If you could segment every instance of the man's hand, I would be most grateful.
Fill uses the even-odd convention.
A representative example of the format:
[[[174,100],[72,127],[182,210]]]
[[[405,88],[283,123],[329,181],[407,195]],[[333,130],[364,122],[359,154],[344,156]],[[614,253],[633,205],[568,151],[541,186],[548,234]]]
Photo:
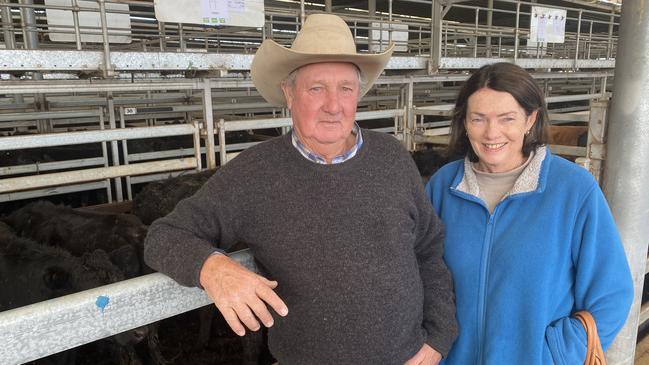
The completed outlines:
[[[240,336],[245,335],[245,329],[242,323],[252,331],[257,331],[260,327],[258,319],[267,327],[272,327],[273,319],[266,305],[270,305],[280,316],[286,316],[289,310],[285,304],[273,290],[279,284],[275,281],[271,281],[246,269],[225,255],[212,255],[205,262],[200,273],[200,283],[221,313],[233,331]]]
[[[407,361],[404,365],[438,365],[442,358],[442,355],[434,349],[425,343],[420,350],[411,359]]]

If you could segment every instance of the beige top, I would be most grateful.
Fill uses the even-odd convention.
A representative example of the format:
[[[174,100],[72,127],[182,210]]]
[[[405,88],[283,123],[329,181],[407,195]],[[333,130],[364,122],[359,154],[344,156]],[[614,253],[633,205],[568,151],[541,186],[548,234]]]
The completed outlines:
[[[512,189],[516,181],[533,157],[533,153],[531,153],[526,162],[522,165],[508,172],[494,173],[483,172],[476,169],[475,164],[471,164],[473,170],[476,176],[480,194],[480,198],[485,202],[490,213],[492,213],[496,206]]]

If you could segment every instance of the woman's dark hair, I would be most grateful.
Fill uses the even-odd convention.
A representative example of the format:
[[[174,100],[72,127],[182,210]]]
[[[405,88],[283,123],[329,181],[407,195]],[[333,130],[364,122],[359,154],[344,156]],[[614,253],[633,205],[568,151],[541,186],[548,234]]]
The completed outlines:
[[[462,157],[467,155],[472,162],[478,162],[478,157],[471,147],[466,131],[465,121],[469,96],[483,88],[488,88],[496,91],[509,93],[525,111],[528,116],[537,111],[537,118],[529,134],[525,134],[522,150],[525,157],[538,147],[547,144],[548,113],[543,93],[538,85],[528,72],[516,65],[502,62],[483,66],[479,69],[464,83],[458,95],[452,117],[449,147],[449,157]]]

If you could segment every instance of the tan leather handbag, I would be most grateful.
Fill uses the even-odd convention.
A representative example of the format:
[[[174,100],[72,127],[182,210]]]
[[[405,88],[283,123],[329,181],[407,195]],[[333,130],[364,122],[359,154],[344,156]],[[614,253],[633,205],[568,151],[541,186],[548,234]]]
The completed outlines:
[[[587,337],[587,350],[586,359],[584,365],[606,365],[606,359],[599,338],[595,321],[591,314],[586,311],[582,311],[575,313],[575,317],[580,320],[586,331]]]

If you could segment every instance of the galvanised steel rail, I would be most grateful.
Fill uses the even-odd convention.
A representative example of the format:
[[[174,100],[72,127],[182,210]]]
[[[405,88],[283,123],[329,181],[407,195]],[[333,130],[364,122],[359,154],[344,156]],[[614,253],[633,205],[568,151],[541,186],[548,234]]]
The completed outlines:
[[[6,311],[0,313],[0,363],[4,365],[14,365],[21,364],[107,337],[207,305],[212,303],[202,289],[182,287],[163,274],[155,273],[38,303]],[[229,256],[250,270],[258,271],[249,249],[233,253]]]

